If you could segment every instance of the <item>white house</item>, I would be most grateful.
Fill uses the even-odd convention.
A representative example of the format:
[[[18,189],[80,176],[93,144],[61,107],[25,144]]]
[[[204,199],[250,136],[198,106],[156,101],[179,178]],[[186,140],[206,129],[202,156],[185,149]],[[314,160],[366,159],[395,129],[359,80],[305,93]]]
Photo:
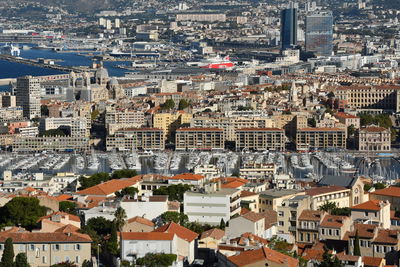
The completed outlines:
[[[213,183],[211,184],[206,184],[205,188],[199,189],[195,191],[187,191],[184,195],[184,213],[188,215],[189,221],[196,221],[202,223],[208,223],[214,225],[220,224],[222,218],[226,223],[234,214],[240,214],[240,190],[229,188],[221,188],[219,183]]]
[[[151,220],[159,216],[165,212],[169,211],[168,200],[168,196],[161,195],[153,196],[147,196],[140,196],[133,198],[126,198],[121,201],[120,205],[126,212],[128,219],[136,216],[143,217],[147,219]]]
[[[226,230],[226,234],[229,238],[233,238],[238,237],[247,232],[249,232],[260,237],[264,237],[265,227],[265,221],[264,216],[258,213],[252,212],[248,212],[243,215],[232,219],[229,222],[229,226]]]
[[[178,255],[178,237],[174,233],[160,232],[122,232],[120,244],[121,248],[121,260],[126,260],[132,262],[136,259],[144,257],[148,253],[158,253],[173,254]],[[176,263],[172,266],[181,266],[182,262]]]

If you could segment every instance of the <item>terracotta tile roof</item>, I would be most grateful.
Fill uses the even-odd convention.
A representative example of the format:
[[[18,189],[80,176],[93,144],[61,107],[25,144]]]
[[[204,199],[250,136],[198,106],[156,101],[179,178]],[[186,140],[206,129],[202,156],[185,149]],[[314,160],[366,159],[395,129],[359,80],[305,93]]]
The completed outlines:
[[[399,243],[398,236],[398,235],[400,232],[397,230],[379,229],[377,235],[373,241],[375,243],[390,244],[395,245]]]
[[[260,213],[263,217],[264,215],[265,225],[265,229],[268,229],[274,225],[278,224],[277,223],[277,212],[271,209],[272,210],[267,210],[261,213]]]
[[[256,213],[251,211],[241,216],[242,217],[248,220],[253,222],[257,222],[265,218],[264,217],[264,216],[258,213]]]
[[[78,216],[74,215],[64,212],[59,211],[48,215],[44,216],[40,218],[39,218],[37,222],[39,222],[44,219],[51,219],[52,217],[53,216],[58,215],[64,218],[68,217],[70,221],[71,220],[77,222],[81,222],[80,218]]]
[[[282,132],[285,130],[278,128],[239,128],[241,129],[237,129],[236,132],[245,131],[275,131],[273,132],[277,131]]]
[[[154,232],[163,232],[172,233],[176,234],[179,238],[183,239],[189,242],[191,242],[198,237],[198,234],[176,223],[172,222],[169,223],[154,230]]]
[[[245,183],[244,183],[240,181],[230,181],[232,182],[223,183],[221,186],[221,188],[238,188],[242,187]]]
[[[336,254],[336,257],[341,261],[357,262],[360,256],[349,255],[345,254]]]
[[[223,129],[217,128],[180,128],[175,131],[179,132],[183,131],[187,132],[188,131],[205,132],[213,131],[218,132],[223,132]]]
[[[363,203],[356,205],[350,208],[353,210],[368,210],[377,211],[381,210],[381,204],[383,207],[389,204],[379,200],[370,200]]]
[[[322,131],[338,131],[342,132],[346,130],[345,129],[339,128],[300,128],[302,129],[298,129],[298,131],[309,131],[314,132],[319,131],[317,132]]]
[[[341,186],[324,186],[322,187],[316,187],[309,189],[305,191],[307,195],[314,196],[318,195],[325,194],[338,191],[348,190],[350,190],[346,188]]]
[[[182,173],[184,174],[179,174],[172,177],[166,179],[177,180],[189,180],[198,181],[204,179],[204,176],[199,174],[187,173]]]
[[[156,232],[121,232],[122,240],[173,240],[173,239],[175,235],[174,233]]]
[[[339,112],[334,115],[335,117],[346,118],[353,119],[360,118],[358,117],[347,113],[341,112]]]
[[[259,194],[250,191],[242,190],[240,194],[241,198],[245,197],[254,196],[258,195]]]
[[[141,224],[149,226],[154,227],[154,223],[151,221],[145,218],[137,216],[136,216],[134,217],[133,217],[127,220],[127,223],[132,223],[136,222]]]
[[[88,242],[92,242],[91,238],[88,235],[75,232],[63,233],[55,232],[51,233],[33,232],[14,232],[8,233],[10,232],[0,232],[0,243],[4,243],[7,238],[12,238],[13,243],[25,243],[29,242],[36,243],[60,243],[83,242],[87,243]]]
[[[372,239],[374,236],[374,232],[376,227],[377,229],[377,225],[367,224],[354,224],[354,230],[348,233],[348,236],[351,238],[355,238],[356,233],[358,230],[358,234],[360,238],[368,239]]]
[[[231,262],[239,267],[257,263],[258,262],[267,260],[273,262],[277,264],[281,264],[288,267],[296,267],[298,264],[298,260],[269,248],[264,247],[259,249],[255,250],[244,251],[238,255],[228,257],[227,259]]]
[[[134,185],[139,182],[140,178],[136,177],[131,177],[133,178],[121,179],[114,179],[88,188],[77,192],[75,194],[82,195],[106,196],[118,191],[131,186]]]
[[[335,228],[339,228],[343,226],[343,221],[349,218],[350,217],[345,216],[329,215],[329,214],[325,216],[320,225],[320,226],[324,227]]]
[[[55,232],[68,233],[73,232],[77,232],[81,229],[73,225],[69,224],[67,224],[56,230],[55,231]]]
[[[365,132],[383,132],[389,130],[383,127],[372,126],[368,126],[366,127],[362,127],[360,130],[360,131]]]
[[[268,245],[269,241],[266,239],[260,237],[249,232],[245,232],[247,233],[244,233],[236,240],[238,245],[244,246],[246,243],[246,239],[249,240],[250,245],[253,246],[257,246],[260,244]]]
[[[369,194],[375,195],[388,196],[395,197],[399,197],[400,199],[400,187],[396,187],[392,186],[393,187],[390,187],[374,191]]]
[[[298,220],[311,221],[320,221],[323,213],[322,211],[310,210],[303,210],[303,211],[300,215],[298,219]]]
[[[240,213],[240,215],[243,215],[249,212],[250,212],[250,210],[244,207],[242,207]]]
[[[56,200],[63,201],[64,201],[72,199],[74,197],[71,195],[65,194],[61,194],[63,195],[60,195],[56,197],[58,199]]]
[[[317,243],[313,244],[314,245],[310,248],[305,248],[305,250],[302,255],[303,258],[307,260],[311,260],[313,259],[317,260],[321,262],[323,260],[324,248],[324,244],[318,241]]]
[[[375,257],[363,256],[362,259],[364,263],[364,266],[369,267],[380,267],[383,263],[385,260],[382,258]]]
[[[217,228],[212,228],[214,229],[211,229],[202,233],[200,239],[203,239],[209,237],[213,238],[217,240],[221,240],[225,235],[225,231],[222,230]]]

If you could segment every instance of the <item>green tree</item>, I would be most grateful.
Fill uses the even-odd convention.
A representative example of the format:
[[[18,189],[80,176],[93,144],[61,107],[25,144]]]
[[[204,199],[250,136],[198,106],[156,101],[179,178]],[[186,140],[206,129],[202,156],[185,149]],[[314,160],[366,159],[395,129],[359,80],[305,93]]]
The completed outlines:
[[[28,197],[15,197],[4,206],[0,208],[0,220],[2,224],[9,225],[19,225],[29,230],[33,229],[36,225],[37,220],[41,217],[46,215],[47,208],[40,205],[38,198]]]
[[[76,215],[76,211],[77,205],[75,202],[69,201],[62,201],[60,202],[59,203],[59,210],[63,212],[69,213],[75,215]]]
[[[186,191],[187,191],[192,187],[189,185],[178,184],[176,185],[171,185],[167,187],[163,186],[157,189],[153,190],[153,195],[168,195],[168,199],[171,201],[176,201],[183,202],[183,196]]]
[[[189,222],[184,226],[190,230],[199,234],[203,233],[203,232],[211,229],[214,228],[214,227],[208,224],[203,224],[196,222]]]
[[[360,246],[360,242],[359,237],[358,230],[356,230],[355,240],[354,242],[354,246],[353,255],[357,256],[361,256]]]
[[[44,117],[49,116],[49,110],[47,106],[48,105],[41,105],[41,116]]]
[[[121,170],[117,170],[112,173],[111,178],[112,179],[130,178],[136,176],[137,176],[137,171],[128,169],[123,169]]]
[[[97,119],[97,118],[100,114],[100,113],[97,109],[93,111],[92,111],[91,115],[91,119],[92,121],[96,119]]]
[[[376,183],[372,186],[376,189],[377,189],[377,190],[386,188],[386,186],[382,183]]]
[[[177,256],[178,255],[172,254],[157,254],[149,253],[144,256],[146,257],[139,258],[136,260],[136,264],[139,265],[146,266],[151,267],[149,266],[167,267],[172,265],[175,260],[176,262]]]
[[[30,267],[30,266],[27,261],[27,257],[25,253],[20,253],[18,254],[17,254],[15,262],[15,267]]]
[[[326,201],[324,204],[319,207],[319,210],[327,212],[331,213],[330,212],[333,210],[337,208],[337,206],[335,202],[330,202]]]
[[[220,224],[219,228],[223,230],[225,229],[226,225],[226,224],[223,218],[221,218]]]
[[[355,128],[354,125],[351,125],[347,127],[347,135],[349,136],[353,136],[355,132]]]
[[[92,262],[88,260],[84,260],[82,264],[82,267],[93,267],[93,263]]]
[[[79,182],[81,186],[79,189],[82,190],[96,185],[109,180],[110,179],[110,175],[108,173],[104,172],[99,172],[101,173],[94,174],[89,177],[86,177],[82,176],[79,178]]]
[[[316,122],[315,118],[309,118],[307,121],[308,126],[312,127],[316,127]]]
[[[166,101],[161,107],[162,110],[169,110],[174,108],[175,106],[175,102],[171,99],[167,99]]]
[[[115,225],[116,226],[118,231],[122,232],[122,230],[124,226],[126,223],[127,216],[126,212],[122,207],[118,207],[114,214],[115,217],[113,225]]]
[[[188,106],[189,108],[190,103],[185,99],[181,99],[179,102],[178,106],[178,110],[183,110],[187,108]]]
[[[334,256],[330,253],[329,252],[328,248],[324,247],[323,261],[320,263],[319,267],[342,267],[342,265],[336,256]]]
[[[7,238],[5,242],[5,244],[0,266],[3,267],[14,267],[14,257],[13,242],[11,238]]]
[[[113,223],[110,237],[107,241],[107,248],[108,252],[115,256],[116,256],[119,254],[118,245],[117,231],[117,227],[115,223],[114,225]]]
[[[103,237],[107,235],[111,234],[112,224],[113,226],[113,221],[105,219],[104,217],[93,217],[95,218],[90,218],[86,223],[86,224],[83,229],[84,231],[88,230],[92,230],[96,232],[100,237]]]
[[[161,219],[164,224],[171,222],[174,222],[183,226],[184,226],[189,222],[187,214],[170,211],[168,211],[161,214]]]
[[[118,198],[122,198],[123,196],[127,195],[131,197],[133,197],[140,191],[137,188],[133,187],[129,187],[125,188],[120,191],[115,193],[115,194]]]
[[[40,134],[40,136],[48,137],[57,136],[66,136],[67,134],[64,130],[60,129],[49,129],[51,130],[47,130]]]

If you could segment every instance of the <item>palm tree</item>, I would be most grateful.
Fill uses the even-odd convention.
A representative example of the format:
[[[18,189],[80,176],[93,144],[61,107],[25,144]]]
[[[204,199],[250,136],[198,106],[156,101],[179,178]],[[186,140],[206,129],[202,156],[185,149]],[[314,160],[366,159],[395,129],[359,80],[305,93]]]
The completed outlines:
[[[119,232],[122,232],[123,228],[126,223],[127,216],[126,212],[122,207],[118,207],[114,214],[115,217],[114,222]]]

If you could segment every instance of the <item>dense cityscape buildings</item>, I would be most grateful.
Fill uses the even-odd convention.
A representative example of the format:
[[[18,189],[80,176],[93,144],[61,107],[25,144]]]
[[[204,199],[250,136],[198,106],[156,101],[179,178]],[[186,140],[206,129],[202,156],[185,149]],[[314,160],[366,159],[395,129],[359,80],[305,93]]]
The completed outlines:
[[[400,266],[400,66],[400,5],[398,1],[381,0],[217,1],[196,1],[72,0],[68,1],[42,0],[3,0],[0,8],[0,267],[98,267],[164,266],[275,267],[385,267]]]

